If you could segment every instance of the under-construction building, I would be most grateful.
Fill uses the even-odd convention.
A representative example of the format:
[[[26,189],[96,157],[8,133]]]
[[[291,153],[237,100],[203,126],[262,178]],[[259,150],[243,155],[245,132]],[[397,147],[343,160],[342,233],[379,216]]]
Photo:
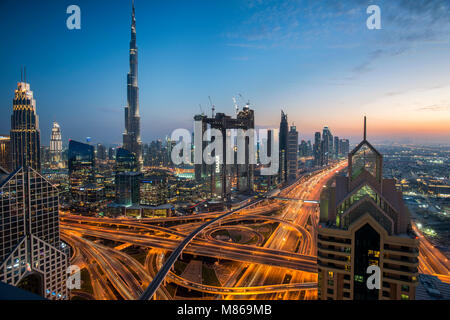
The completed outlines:
[[[195,177],[198,182],[203,181],[208,185],[210,191],[211,197],[229,201],[231,196],[231,190],[233,182],[235,182],[236,190],[240,193],[253,193],[254,161],[250,161],[256,156],[251,154],[253,148],[252,144],[253,142],[248,134],[246,134],[248,129],[254,129],[254,110],[250,109],[248,103],[243,109],[237,113],[236,119],[223,113],[217,113],[210,118],[205,115],[198,115],[194,116],[194,121],[201,121],[202,137],[203,137],[208,128],[220,130],[222,137],[222,146],[223,150],[221,159],[212,152],[211,156],[216,159],[214,164],[206,164],[202,156],[202,164],[195,164]],[[241,129],[244,135],[245,139],[243,144],[235,144],[232,150],[233,156],[227,155],[230,151],[225,143],[227,135],[231,129]],[[244,163],[238,164],[237,159],[238,152],[244,152],[238,148],[245,148],[245,152]],[[202,151],[204,151],[206,146],[214,141],[214,136],[212,136],[209,141],[202,141]],[[227,159],[235,159],[231,164]]]

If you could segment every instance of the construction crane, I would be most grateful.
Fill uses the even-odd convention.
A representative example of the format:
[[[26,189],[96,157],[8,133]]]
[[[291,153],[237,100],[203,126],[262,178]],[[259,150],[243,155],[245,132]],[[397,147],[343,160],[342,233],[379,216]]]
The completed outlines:
[[[201,110],[201,115],[204,116],[204,114],[201,104],[199,104],[200,112]]]
[[[239,104],[238,106],[237,101],[235,97],[232,98],[234,104],[236,116],[238,114],[239,110]]]
[[[234,98],[233,96],[233,100],[235,108],[236,115],[238,114],[240,106],[239,107],[238,101],[235,96]],[[237,96],[243,103],[244,99],[242,95],[243,94],[238,93]],[[249,100],[246,104],[244,101],[245,106],[249,107],[250,102]]]
[[[212,109],[212,118],[216,117],[215,116],[215,105],[213,104],[210,96],[208,96],[209,101]]]

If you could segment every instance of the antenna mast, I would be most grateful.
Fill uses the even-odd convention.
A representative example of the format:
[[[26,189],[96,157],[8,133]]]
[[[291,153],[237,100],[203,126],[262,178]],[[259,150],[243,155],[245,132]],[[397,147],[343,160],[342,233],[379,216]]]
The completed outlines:
[[[364,116],[364,132],[363,135],[365,141],[366,139],[366,116]]]

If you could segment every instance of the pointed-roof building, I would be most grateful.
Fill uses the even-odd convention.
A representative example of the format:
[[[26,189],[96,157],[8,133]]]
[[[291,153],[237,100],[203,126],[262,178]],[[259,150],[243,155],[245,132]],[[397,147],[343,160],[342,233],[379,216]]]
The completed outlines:
[[[10,133],[12,162],[12,169],[16,169],[22,167],[29,167],[39,171],[41,167],[40,158],[40,139],[39,120],[36,110],[36,102],[33,96],[33,92],[30,88],[30,84],[26,82],[26,77],[19,82],[18,81],[13,101],[13,113],[11,117],[11,129]]]
[[[403,201],[402,192],[396,189],[394,179],[384,179],[382,174],[383,156],[366,140],[366,120],[364,117],[364,137],[360,144],[348,154],[348,175],[337,175],[335,179],[321,194],[321,208],[318,238],[319,289],[319,294],[322,299],[414,299],[418,273],[418,247],[419,241],[411,229],[409,212]],[[366,272],[370,265],[379,265],[381,272],[381,289],[368,289],[367,280],[371,274]]]

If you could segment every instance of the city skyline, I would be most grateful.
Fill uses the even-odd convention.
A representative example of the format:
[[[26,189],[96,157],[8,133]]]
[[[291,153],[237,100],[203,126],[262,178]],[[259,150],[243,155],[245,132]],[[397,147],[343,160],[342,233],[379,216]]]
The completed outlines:
[[[54,5],[24,1],[21,12],[8,0],[0,4],[0,10],[18,18],[4,21],[14,29],[3,38],[15,54],[0,52],[5,71],[0,86],[7,88],[15,63],[20,63],[20,81],[12,90],[13,98],[0,124],[0,284],[0,299],[13,299],[13,289],[28,299],[75,300],[449,300],[450,286],[449,244],[450,200],[450,132],[447,124],[450,76],[447,70],[449,0],[407,2],[352,0],[344,4],[337,0],[320,1],[231,0],[224,3],[119,1],[110,4],[104,0]],[[272,315],[271,305],[248,305],[251,309],[226,302],[221,306],[222,315]],[[63,8],[64,26],[56,27],[54,17]],[[10,135],[3,136],[3,119],[10,119]],[[190,108],[206,91],[208,102]],[[185,304],[178,316],[197,309]],[[121,41],[130,43],[123,58]],[[128,23],[122,25],[122,12],[128,12]],[[29,59],[40,70],[30,72]],[[118,27],[129,31],[124,41]],[[203,307],[208,318],[212,307]],[[35,36],[39,30],[47,37]],[[125,97],[125,105],[116,105]]]
[[[447,14],[448,3],[438,0],[430,4],[390,4],[384,1],[379,2],[382,12],[382,30],[368,30],[365,26],[367,4],[362,0],[339,5],[330,0],[321,4],[286,2],[269,3],[231,1],[224,4],[178,4],[177,10],[167,3],[137,1],[141,68],[140,68],[142,140],[146,142],[168,135],[176,128],[192,129],[192,115],[201,111],[211,113],[207,96],[212,96],[217,111],[232,113],[234,109],[232,98],[241,95],[240,106],[249,99],[255,111],[255,122],[261,127],[277,127],[280,108],[289,115],[289,125],[295,123],[301,140],[313,140],[313,133],[328,125],[336,135],[349,137],[352,143],[360,140],[360,132],[356,124],[365,113],[371,120],[370,129],[372,142],[437,143],[448,144],[450,132],[446,125],[450,119],[449,100],[449,39],[446,33],[450,25]],[[70,138],[82,141],[88,135],[96,142],[120,144],[123,128],[123,108],[126,104],[126,91],[123,86],[127,65],[125,61],[128,54],[130,0],[112,4],[80,2],[82,18],[81,30],[68,30],[65,25],[67,16],[65,4],[33,3],[25,1],[24,19],[19,23],[12,20],[18,8],[10,0],[1,4],[3,12],[11,12],[1,22],[14,27],[14,37],[7,33],[8,28],[2,28],[2,36],[17,48],[16,41],[27,41],[33,50],[26,51],[4,50],[0,57],[5,61],[0,94],[2,111],[10,108],[11,90],[19,80],[19,68],[25,64],[28,71],[27,77],[34,89],[43,137],[43,145],[47,145],[53,120],[61,124],[64,145]],[[0,132],[7,133],[9,126],[8,118],[0,120]],[[50,52],[48,46],[58,44]]]

